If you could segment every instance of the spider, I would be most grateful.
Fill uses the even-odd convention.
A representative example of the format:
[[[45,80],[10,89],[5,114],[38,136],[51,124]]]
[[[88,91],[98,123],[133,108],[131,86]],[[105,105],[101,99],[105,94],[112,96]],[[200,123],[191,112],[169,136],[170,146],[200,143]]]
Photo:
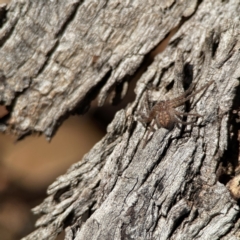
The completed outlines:
[[[210,82],[206,84],[199,89],[193,92],[194,86],[195,88],[196,83],[191,84],[191,85],[184,93],[177,97],[176,98],[164,101],[160,101],[155,104],[150,111],[147,108],[148,114],[148,116],[144,116],[140,114],[143,122],[147,124],[151,123],[152,122],[149,127],[151,131],[155,131],[153,127],[155,122],[158,128],[162,127],[166,129],[170,130],[178,123],[182,124],[183,125],[192,125],[196,122],[185,122],[179,119],[179,116],[187,116],[189,115],[198,117],[202,117],[203,116],[196,113],[186,113],[180,112],[175,109],[176,108],[182,105],[191,98],[201,91],[209,87],[213,82],[214,81],[210,81]],[[148,137],[149,132],[146,137],[146,140]]]

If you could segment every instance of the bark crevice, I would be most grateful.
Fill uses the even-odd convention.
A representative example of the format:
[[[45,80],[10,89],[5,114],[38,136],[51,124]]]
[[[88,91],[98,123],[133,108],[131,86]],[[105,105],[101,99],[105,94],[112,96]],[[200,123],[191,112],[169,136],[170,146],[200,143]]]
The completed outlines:
[[[43,2],[34,3],[26,0],[19,3],[14,0],[8,9],[6,21],[0,29],[0,58],[0,70],[2,74],[0,86],[0,101],[10,107],[10,116],[1,120],[2,127],[20,136],[26,133],[35,131],[43,133],[50,138],[56,127],[70,112],[78,111],[82,113],[89,108],[91,101],[98,96],[100,106],[108,99],[116,103],[125,97],[131,76],[139,76],[134,91],[136,95],[135,99],[117,113],[108,127],[106,136],[92,148],[88,154],[50,185],[47,192],[48,196],[43,203],[33,209],[34,213],[41,215],[36,224],[36,230],[23,239],[54,239],[61,231],[66,230],[65,239],[172,239],[176,240],[185,239],[239,239],[239,188],[236,184],[239,178],[239,159],[235,156],[234,170],[228,172],[233,161],[229,159],[230,146],[234,141],[237,146],[237,128],[232,121],[232,109],[238,109],[237,95],[239,91],[240,27],[238,14],[240,7],[239,1],[166,1],[162,4],[136,0],[127,2],[105,1],[97,3],[93,1]],[[156,128],[148,138],[147,143],[144,147],[148,124],[141,124],[139,116],[147,110],[144,106],[145,97],[149,96],[151,108],[156,102],[175,98],[187,90],[191,83],[196,83],[197,90],[211,81],[215,82],[176,110],[186,113],[196,112],[204,117],[185,116],[183,120],[188,122],[196,120],[196,124],[176,127],[172,129]],[[164,51],[156,55],[155,47],[166,39],[167,35],[176,27],[178,28]],[[228,180],[221,179],[226,175]],[[115,92],[109,97],[111,91]]]

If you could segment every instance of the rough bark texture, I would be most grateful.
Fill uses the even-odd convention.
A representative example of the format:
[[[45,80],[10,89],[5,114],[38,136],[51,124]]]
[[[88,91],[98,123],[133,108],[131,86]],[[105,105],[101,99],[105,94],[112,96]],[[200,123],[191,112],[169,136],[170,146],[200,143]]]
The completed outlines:
[[[1,9],[2,20],[0,34],[0,69],[1,77],[0,94],[1,102],[11,107],[11,115],[2,121],[2,130],[9,129],[20,135],[33,131],[40,131],[50,137],[61,117],[78,106],[82,111],[87,108],[94,96],[99,92],[99,105],[103,104],[110,92],[116,87],[115,98],[124,96],[127,82],[140,66],[146,55],[175,27],[180,27],[163,53],[157,55],[137,83],[135,101],[116,114],[114,120],[108,127],[106,136],[79,162],[72,166],[65,175],[58,178],[48,189],[48,196],[42,204],[34,209],[34,213],[43,215],[37,222],[37,229],[24,239],[55,239],[58,233],[65,229],[65,239],[178,239],[212,239],[237,240],[240,236],[239,205],[227,188],[219,178],[223,175],[220,170],[232,165],[231,176],[236,175],[237,159],[231,153],[231,146],[236,143],[235,132],[236,128],[231,119],[231,109],[240,102],[235,92],[239,90],[240,66],[240,4],[238,0],[224,1],[147,1],[143,0],[123,1],[25,1],[14,1],[7,10]],[[140,110],[144,111],[143,104],[146,92],[150,93],[152,100],[176,97],[191,82],[197,82],[197,88],[211,80],[215,83],[209,87],[205,93],[196,95],[186,106],[186,110],[199,113],[204,116],[197,121],[198,126],[181,126],[170,131],[162,128],[158,129],[150,136],[147,145],[143,149],[143,139],[147,132],[146,128],[138,119]],[[148,90],[147,86],[159,87],[159,91]]]

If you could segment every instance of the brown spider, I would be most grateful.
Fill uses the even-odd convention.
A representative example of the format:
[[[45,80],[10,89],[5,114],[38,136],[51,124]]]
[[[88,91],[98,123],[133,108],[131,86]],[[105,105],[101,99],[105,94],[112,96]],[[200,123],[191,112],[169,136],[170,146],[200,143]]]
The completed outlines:
[[[157,124],[158,128],[162,127],[170,130],[171,129],[178,123],[185,125],[191,124],[192,126],[195,122],[184,122],[177,117],[182,116],[186,116],[190,115],[198,117],[202,117],[201,115],[194,113],[186,113],[180,112],[175,109],[176,108],[182,105],[192,97],[196,95],[196,94],[210,86],[213,82],[214,81],[210,81],[210,82],[206,84],[199,89],[194,92],[192,92],[196,84],[196,83],[191,84],[191,86],[181,95],[173,99],[164,101],[160,101],[155,104],[150,111],[147,108],[148,112],[148,117],[144,116],[141,114],[142,121],[147,124],[151,122],[153,123],[149,126],[151,131],[155,131],[153,127],[155,123]],[[154,120],[153,122],[151,121]],[[148,133],[147,136],[148,138]]]

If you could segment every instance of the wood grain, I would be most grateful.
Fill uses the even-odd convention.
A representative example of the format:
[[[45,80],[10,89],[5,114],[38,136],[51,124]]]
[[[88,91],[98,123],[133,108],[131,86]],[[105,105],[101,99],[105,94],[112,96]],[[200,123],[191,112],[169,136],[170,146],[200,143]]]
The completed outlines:
[[[240,2],[235,0],[225,1],[145,1],[141,0],[129,1],[50,1],[13,1],[8,10],[0,32],[1,81],[0,90],[1,102],[11,107],[11,113],[8,119],[4,119],[1,129],[9,129],[19,135],[38,130],[50,138],[61,118],[78,106],[83,112],[97,94],[99,98],[99,105],[103,104],[110,92],[133,76],[145,58],[167,35],[174,27],[180,27],[164,52],[156,56],[138,81],[135,89],[136,99],[125,108],[119,111],[112,122],[108,127],[106,136],[78,163],[74,165],[48,188],[48,196],[43,203],[34,209],[34,213],[43,215],[36,223],[37,229],[24,239],[54,239],[61,231],[66,230],[65,239],[162,239],[207,239],[239,240],[239,206],[217,174],[221,162],[232,162],[236,160],[227,157],[235,138],[230,138],[230,130],[232,125],[230,111],[235,103],[239,104],[235,93],[239,90],[240,27],[239,18]],[[191,108],[205,117],[197,121],[198,127],[189,126],[169,131],[160,127],[143,150],[142,146],[146,128],[138,121],[137,114],[142,108],[142,100],[149,84],[159,89],[151,98],[171,98],[176,95],[178,80],[174,78],[174,68],[179,48],[183,54],[183,72],[185,81],[182,89],[194,80],[199,88],[210,80],[214,81],[202,97],[190,103]]]

